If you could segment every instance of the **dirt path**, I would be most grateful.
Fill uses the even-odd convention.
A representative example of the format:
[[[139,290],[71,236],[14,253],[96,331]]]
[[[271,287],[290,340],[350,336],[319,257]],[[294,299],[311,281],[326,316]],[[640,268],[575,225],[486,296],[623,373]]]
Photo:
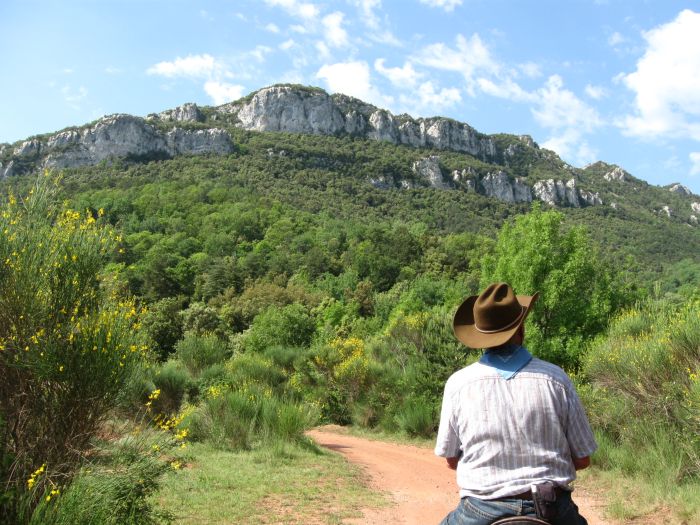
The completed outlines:
[[[369,475],[371,486],[390,495],[394,504],[388,507],[379,509],[364,509],[362,518],[344,522],[348,524],[367,525],[390,523],[409,525],[425,525],[438,524],[445,515],[455,507],[459,498],[454,473],[446,467],[444,460],[435,456],[432,450],[413,446],[370,440],[342,433],[335,427],[323,427],[307,432],[319,445],[338,452],[350,461],[363,467]],[[589,525],[613,525],[613,522],[602,519],[601,505],[597,504],[585,487],[577,487],[574,498],[582,513],[587,518]]]

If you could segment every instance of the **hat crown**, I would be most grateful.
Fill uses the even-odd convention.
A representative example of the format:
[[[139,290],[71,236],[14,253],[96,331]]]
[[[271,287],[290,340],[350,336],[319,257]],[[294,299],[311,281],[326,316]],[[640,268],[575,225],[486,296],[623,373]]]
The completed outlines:
[[[505,283],[494,283],[481,293],[474,304],[474,308],[473,312],[475,328],[480,332],[485,333],[493,333],[508,329],[522,317],[526,309],[519,302],[511,287]]]

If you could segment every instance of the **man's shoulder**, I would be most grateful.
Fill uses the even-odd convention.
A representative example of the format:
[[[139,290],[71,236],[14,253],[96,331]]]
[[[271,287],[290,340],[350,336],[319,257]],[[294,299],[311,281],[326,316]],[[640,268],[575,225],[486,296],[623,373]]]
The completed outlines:
[[[568,386],[571,382],[571,380],[563,369],[552,363],[536,357],[533,357],[531,361],[522,369],[519,375],[523,377],[534,375],[558,382]]]
[[[491,371],[489,367],[485,366],[477,361],[453,373],[448,379],[446,385],[448,388],[457,386],[473,380],[477,380],[489,374]]]

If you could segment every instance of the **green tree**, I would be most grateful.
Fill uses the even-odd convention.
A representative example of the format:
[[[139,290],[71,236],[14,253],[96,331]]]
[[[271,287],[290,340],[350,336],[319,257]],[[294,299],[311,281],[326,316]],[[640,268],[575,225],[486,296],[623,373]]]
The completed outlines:
[[[529,345],[541,356],[567,368],[578,369],[583,342],[592,338],[606,327],[610,314],[629,298],[613,277],[613,271],[604,264],[583,227],[575,227],[565,230],[563,226],[563,214],[556,211],[544,211],[536,204],[531,212],[503,225],[498,237],[494,254],[484,258],[482,266],[482,290],[488,283],[501,281],[510,283],[518,294],[532,294],[539,291],[540,296],[529,317],[527,327]]]

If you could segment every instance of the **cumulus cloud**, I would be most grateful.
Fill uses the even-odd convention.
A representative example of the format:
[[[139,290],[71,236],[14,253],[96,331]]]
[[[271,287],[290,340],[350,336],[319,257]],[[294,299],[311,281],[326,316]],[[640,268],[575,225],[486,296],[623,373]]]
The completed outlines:
[[[700,152],[692,152],[688,155],[691,162],[691,166],[690,175],[694,176],[700,174]]]
[[[215,58],[208,54],[190,55],[184,58],[177,57],[174,61],[164,61],[156,64],[147,69],[147,74],[163,76],[168,78],[183,77],[207,77],[213,74],[217,66]]]
[[[542,147],[556,152],[560,157],[578,165],[586,165],[597,159],[597,151],[589,145],[583,137],[581,132],[573,128],[569,128],[542,143]]]
[[[437,91],[432,82],[428,81],[421,84],[417,91],[420,105],[427,108],[434,108],[436,111],[453,105],[461,101],[461,96],[459,90],[455,88],[444,88]]]
[[[609,36],[608,40],[608,44],[612,47],[614,47],[624,42],[625,42],[625,38],[618,32],[614,32]]]
[[[536,78],[542,75],[541,69],[539,65],[533,62],[528,62],[519,65],[518,67],[519,71],[523,73],[527,77],[532,78]]]
[[[572,91],[565,89],[562,78],[558,75],[551,75],[544,86],[537,90],[537,106],[531,110],[536,121],[545,128],[556,129],[573,128],[588,132],[603,124],[597,111],[577,97]]]
[[[316,74],[316,78],[324,80],[330,91],[342,93],[385,107],[393,102],[392,98],[382,96],[372,84],[369,65],[363,61],[352,61],[323,65]]]
[[[648,138],[667,137],[689,137],[695,140],[700,140],[700,47],[691,43],[697,42],[697,36],[700,31],[700,14],[689,10],[684,10],[673,21],[659,26],[643,34],[647,44],[645,54],[638,60],[635,71],[622,77],[624,84],[635,93],[635,113],[621,119],[620,124],[626,134]]]
[[[392,68],[384,66],[385,59],[382,58],[375,60],[374,69],[390,80],[392,84],[398,87],[407,87],[414,86],[422,75],[415,70],[411,62],[406,62],[403,67],[394,67]]]
[[[293,39],[289,39],[279,45],[280,49],[285,51],[295,46],[295,42]]]
[[[361,13],[363,22],[369,27],[373,29],[379,29],[379,19],[375,11],[375,10],[381,6],[381,0],[355,0],[353,3],[359,8]]]
[[[478,34],[474,33],[471,38],[467,38],[460,34],[456,38],[455,48],[451,48],[443,43],[430,44],[416,55],[415,60],[419,64],[437,69],[461,73],[467,82],[467,92],[474,97],[475,74],[479,72],[494,74],[498,73],[499,66]]]
[[[344,28],[342,27],[344,16],[343,12],[336,11],[324,17],[322,21],[324,30],[324,35],[327,44],[331,47],[342,47],[348,44],[348,35]]]
[[[306,2],[295,0],[264,0],[265,3],[274,7],[280,7],[292,16],[308,20],[314,20],[319,16],[320,10],[316,5],[310,2]]]
[[[462,0],[420,0],[421,3],[427,5],[431,7],[435,7],[444,9],[445,11],[450,12],[457,6],[462,5]]]
[[[585,93],[591,98],[595,100],[599,100],[607,96],[607,90],[600,86],[596,86],[589,84],[585,88]]]
[[[242,97],[244,92],[244,87],[240,85],[235,85],[219,81],[209,80],[204,85],[204,89],[207,94],[212,100],[215,105],[219,105],[236,100]]]
[[[276,34],[278,34],[280,31],[279,27],[275,24],[274,23],[270,23],[265,26],[265,30],[267,30],[269,32]]]
[[[538,100],[537,95],[526,91],[511,78],[493,80],[483,77],[479,77],[476,81],[480,89],[485,93],[491,96],[507,99],[519,102],[534,102]]]

